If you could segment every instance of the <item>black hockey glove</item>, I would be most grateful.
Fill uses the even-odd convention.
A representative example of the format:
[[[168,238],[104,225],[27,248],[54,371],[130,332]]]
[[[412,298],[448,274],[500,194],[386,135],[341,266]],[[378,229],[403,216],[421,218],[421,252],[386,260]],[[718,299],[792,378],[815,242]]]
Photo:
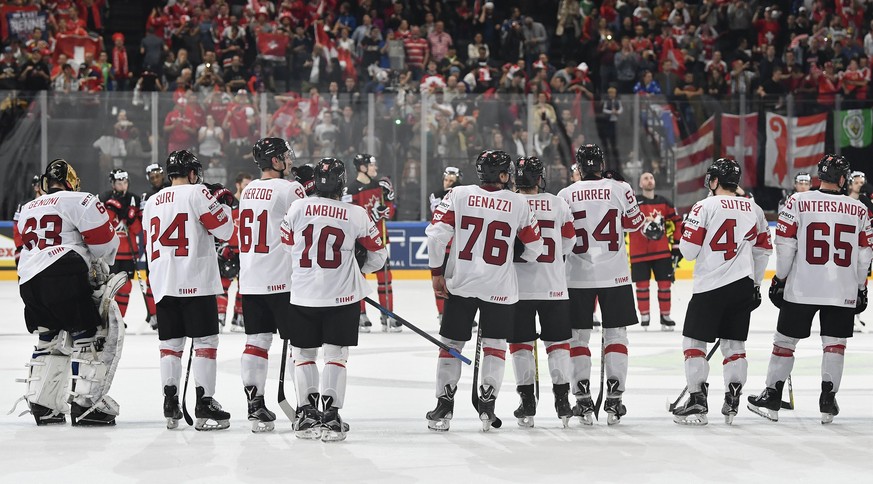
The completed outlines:
[[[777,308],[781,308],[782,304],[784,300],[785,280],[781,280],[774,276],[771,282],[771,286],[769,290],[769,297],[771,301]]]
[[[859,314],[863,312],[867,308],[868,302],[868,293],[866,285],[863,289],[859,289],[856,302],[855,314]]]
[[[234,197],[232,193],[226,188],[222,185],[217,183],[215,184],[205,184],[205,185],[215,199],[220,203],[224,204],[228,206],[232,206],[234,202]]]
[[[750,312],[756,309],[761,306],[762,300],[762,296],[760,290],[760,285],[755,285],[754,287],[753,300],[750,307]]]
[[[363,245],[356,241],[355,244],[355,248],[354,252],[355,258],[359,268],[363,268],[363,267],[367,260],[368,255],[368,251]]]

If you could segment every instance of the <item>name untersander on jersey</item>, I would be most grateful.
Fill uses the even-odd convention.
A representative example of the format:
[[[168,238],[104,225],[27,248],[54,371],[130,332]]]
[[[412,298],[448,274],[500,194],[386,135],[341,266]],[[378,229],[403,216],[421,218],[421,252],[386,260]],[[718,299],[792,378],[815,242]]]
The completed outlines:
[[[867,208],[856,203],[849,203],[831,200],[794,200],[797,204],[799,212],[809,212],[830,213],[845,214],[860,218],[868,216]]]

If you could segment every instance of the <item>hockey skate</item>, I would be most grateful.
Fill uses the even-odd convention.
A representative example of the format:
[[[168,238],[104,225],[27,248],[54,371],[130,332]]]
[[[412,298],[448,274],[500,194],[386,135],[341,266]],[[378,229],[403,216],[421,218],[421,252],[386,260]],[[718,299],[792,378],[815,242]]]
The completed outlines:
[[[497,419],[495,413],[496,396],[494,394],[494,388],[489,385],[482,385],[479,389],[480,396],[479,397],[478,407],[479,417],[482,422],[482,429],[484,433],[490,431],[494,423]]]
[[[569,428],[569,419],[574,415],[568,399],[569,389],[569,383],[565,383],[563,384],[553,384],[553,392],[555,400],[555,408],[559,419],[561,420],[563,428]]]
[[[372,326],[371,322],[365,313],[361,313],[360,315],[358,332],[363,333],[370,333]]]
[[[593,425],[595,417],[594,414],[594,404],[590,392],[590,383],[588,379],[577,382],[578,390],[574,393],[577,403],[572,409],[573,415],[579,417],[579,421],[584,425],[589,426]]]
[[[674,422],[681,425],[700,426],[706,425],[708,422],[707,418],[708,408],[707,395],[708,397],[708,383],[703,383],[701,387],[701,391],[690,393],[688,399],[685,404],[674,409],[673,414],[673,418]]]
[[[225,326],[226,314],[221,313],[218,315],[219,331],[219,332],[223,332]]]
[[[384,313],[381,317],[382,332],[398,333],[402,331],[402,325],[393,318],[387,317]]]
[[[866,323],[860,319],[860,315],[855,314],[854,321],[853,332],[858,333],[863,333],[866,329]]]
[[[665,332],[670,332],[674,331],[676,324],[674,320],[668,315],[660,315],[661,330]]]
[[[518,419],[518,426],[524,428],[534,428],[534,417],[536,414],[537,401],[534,392],[534,387],[533,383],[528,385],[521,385],[517,386],[517,392],[521,399],[519,406],[514,412],[514,416]]]
[[[339,414],[339,408],[332,406],[333,398],[329,396],[322,396],[324,411],[322,417],[322,425],[321,440],[324,442],[333,442],[345,440],[347,432],[349,431],[349,425],[344,422]]]
[[[205,390],[198,386],[196,390],[197,401],[195,407],[195,429],[201,431],[221,430],[229,428],[229,424],[230,414],[222,409],[221,405],[213,398],[204,396]]]
[[[609,379],[607,382],[607,397],[604,403],[604,409],[607,414],[607,425],[614,425],[620,423],[620,418],[626,414],[626,407],[622,404],[622,400],[621,396],[623,392],[618,390],[619,382],[618,380]]]
[[[296,438],[311,440],[316,440],[321,438],[322,430],[322,414],[317,408],[319,401],[319,394],[313,393],[307,397],[309,403],[297,409],[297,419],[293,426]]]
[[[821,414],[821,423],[824,425],[832,423],[834,417],[839,414],[839,407],[835,398],[836,392],[833,391],[833,382],[822,382],[821,386],[822,390],[819,401],[819,405]]]
[[[778,412],[781,407],[782,397],[782,393],[784,385],[784,381],[779,381],[775,383],[775,388],[765,388],[759,396],[749,396],[747,408],[754,413],[775,422],[778,421]]]
[[[252,424],[252,433],[268,432],[274,430],[274,422],[276,419],[276,414],[266,408],[263,395],[257,395],[257,388],[254,386],[247,386],[243,388],[247,398],[248,406],[248,419]]]
[[[183,418],[183,413],[180,408],[177,391],[177,387],[174,385],[164,386],[164,399],[163,408],[164,416],[167,420],[167,429],[176,429],[180,420]]]
[[[650,324],[650,320],[651,318],[650,314],[641,314],[640,319],[640,323],[642,328],[646,331],[647,331]]]
[[[726,424],[731,425],[735,416],[737,415],[740,402],[740,398],[742,390],[742,384],[737,382],[731,382],[728,386],[728,390],[725,394],[725,398],[721,413],[724,415]]]
[[[30,412],[34,417],[37,425],[39,426],[61,424],[65,424],[66,422],[65,415],[52,409],[32,402],[28,402],[30,408]]]
[[[450,422],[453,416],[454,396],[457,388],[446,385],[444,394],[437,399],[437,405],[434,410],[427,412],[426,417],[428,421],[428,429],[435,431],[448,431],[450,427]]]
[[[244,317],[242,313],[236,313],[233,318],[231,322],[231,332],[245,332]]]

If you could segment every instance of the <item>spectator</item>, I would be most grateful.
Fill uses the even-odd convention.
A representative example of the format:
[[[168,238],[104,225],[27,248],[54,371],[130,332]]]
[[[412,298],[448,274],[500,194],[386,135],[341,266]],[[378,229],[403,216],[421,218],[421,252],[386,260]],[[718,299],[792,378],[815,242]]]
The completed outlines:
[[[223,78],[225,89],[228,93],[235,92],[241,89],[245,89],[248,79],[242,64],[242,58],[238,55],[234,55],[231,60],[230,66],[225,71]]]
[[[414,26],[410,31],[411,33],[409,37],[403,41],[406,54],[405,63],[412,72],[413,79],[417,81],[421,78],[426,64],[430,57],[428,43],[425,39],[421,38],[421,32],[418,26]]]
[[[430,48],[431,58],[434,62],[440,63],[445,58],[453,44],[452,37],[444,31],[444,24],[441,20],[435,23],[434,29],[428,36],[428,43]]]
[[[630,94],[634,92],[633,89],[637,76],[640,60],[639,54],[633,51],[629,37],[623,37],[621,40],[621,50],[615,54],[614,60],[618,85],[618,92],[621,94]]]
[[[224,132],[222,128],[216,125],[214,117],[211,114],[206,116],[206,126],[201,126],[198,131],[198,138],[199,146],[198,153],[207,158],[217,158],[222,156],[222,148],[224,140]]]
[[[651,71],[647,70],[643,74],[641,80],[636,83],[633,90],[634,93],[646,96],[651,95],[658,95],[662,94],[660,84],[655,80]]]
[[[68,94],[79,91],[79,81],[73,70],[72,66],[66,63],[62,65],[62,73],[53,80],[52,90],[59,93]],[[58,101],[67,101],[62,99],[58,99]]]
[[[18,63],[15,58],[13,50],[10,46],[6,46],[1,59],[0,57],[0,90],[12,90],[16,89],[19,75]]]
[[[476,33],[472,43],[468,44],[467,49],[468,62],[471,66],[475,65],[480,56],[480,50],[484,48],[484,56],[486,59],[490,57],[490,51],[488,45],[484,41],[484,36],[480,33]]]
[[[161,64],[163,54],[166,49],[163,39],[157,36],[153,27],[150,26],[146,28],[146,35],[142,40],[140,46],[140,53],[143,60],[142,69],[155,72],[161,72],[162,65]]]
[[[203,55],[203,50],[199,26],[185,14],[181,23],[172,36],[173,44],[176,50],[185,49],[191,64],[197,66],[202,63]],[[177,54],[177,59],[182,57]]]
[[[525,38],[520,20],[512,20],[509,24],[508,30],[504,33],[501,46],[502,60],[507,62],[514,63],[523,58]]]
[[[533,129],[535,133],[540,133],[540,125],[545,124],[554,125],[557,121],[557,116],[554,107],[548,103],[548,95],[542,91],[537,94],[537,101],[534,107],[534,120]]]
[[[127,51],[125,45],[125,38],[123,34],[119,33],[115,33],[112,37],[114,45],[112,52],[112,63],[111,65],[114,69],[114,85],[111,90],[123,91],[128,90],[128,83],[133,76],[133,74],[130,70]],[[109,76],[104,74],[104,85],[109,86],[108,79]]]
[[[772,70],[771,77],[763,81],[755,92],[762,101],[761,108],[768,110],[778,110],[783,107],[784,97],[787,93],[783,83],[783,77],[781,68],[777,66]]]
[[[604,141],[603,145],[604,149],[604,153],[613,167],[618,167],[618,152],[617,125],[619,117],[623,112],[623,107],[621,101],[617,96],[618,92],[615,87],[610,87],[607,91],[607,98],[603,101],[602,108],[602,113],[606,118],[604,124]]]
[[[325,111],[321,117],[321,122],[314,129],[314,138],[315,146],[318,151],[318,156],[328,156],[336,151],[339,132],[338,127],[333,122],[333,117],[330,111]]]
[[[29,92],[34,92],[49,89],[51,80],[49,65],[44,61],[42,52],[38,49],[34,49],[30,54],[28,60],[22,66],[18,80],[19,82],[19,88]]]
[[[194,138],[195,130],[193,121],[186,113],[187,98],[182,97],[174,104],[173,108],[167,115],[164,122],[164,132],[168,137],[168,142],[167,151],[170,152],[183,149],[191,149],[194,143]]]
[[[548,35],[546,30],[542,23],[536,21],[530,16],[526,16],[524,19],[523,33],[525,41],[525,56],[526,62],[531,63],[542,54],[546,54],[548,50]]]

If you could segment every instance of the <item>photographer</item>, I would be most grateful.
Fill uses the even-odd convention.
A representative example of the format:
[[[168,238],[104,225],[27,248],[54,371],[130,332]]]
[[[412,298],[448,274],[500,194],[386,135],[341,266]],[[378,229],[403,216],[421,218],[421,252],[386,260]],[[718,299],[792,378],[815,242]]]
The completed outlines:
[[[221,87],[223,83],[223,79],[219,75],[215,73],[213,69],[217,67],[217,66],[211,63],[207,63],[199,67],[204,67],[204,68],[200,76],[198,76],[195,87],[199,93],[204,94],[214,91],[216,86]]]

